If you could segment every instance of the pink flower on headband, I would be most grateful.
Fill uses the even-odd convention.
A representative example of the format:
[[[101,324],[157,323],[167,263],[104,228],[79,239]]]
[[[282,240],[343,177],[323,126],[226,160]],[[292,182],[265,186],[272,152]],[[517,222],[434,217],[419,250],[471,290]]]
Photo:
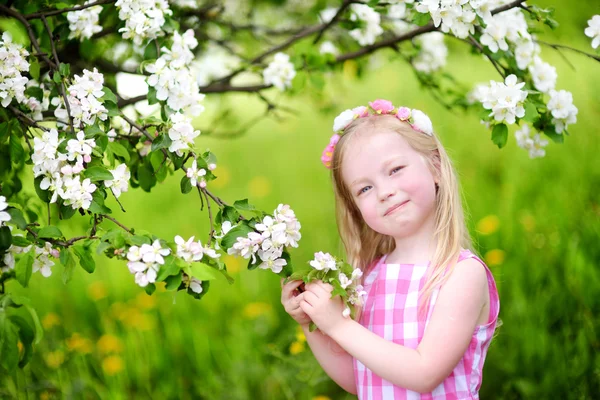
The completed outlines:
[[[394,108],[393,104],[389,101],[381,99],[378,99],[374,101],[369,103],[369,106],[378,114],[390,113]]]
[[[363,118],[368,116],[369,115],[368,108],[364,106],[358,106],[352,110],[357,118]]]
[[[325,167],[329,169],[331,168],[331,163],[333,156],[334,149],[340,138],[340,136],[336,134],[334,134],[330,139],[329,143],[325,148],[322,154],[321,160]]]
[[[396,116],[397,118],[402,121],[407,121],[411,116],[411,111],[409,108],[405,107],[399,107]]]

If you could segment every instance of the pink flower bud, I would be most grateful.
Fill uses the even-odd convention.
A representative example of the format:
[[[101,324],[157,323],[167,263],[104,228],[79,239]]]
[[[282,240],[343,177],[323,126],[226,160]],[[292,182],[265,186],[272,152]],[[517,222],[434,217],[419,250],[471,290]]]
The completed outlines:
[[[203,180],[199,182],[199,186],[202,188],[205,188],[207,184],[206,185],[206,181]]]
[[[211,171],[212,171],[217,168],[217,165],[214,163],[212,163],[208,165],[208,169]]]
[[[364,106],[358,106],[352,110],[357,118],[363,118],[368,116],[369,115],[368,108]]]
[[[402,121],[407,121],[411,116],[411,111],[409,108],[405,107],[400,107],[396,115],[397,118]]]
[[[329,143],[325,148],[322,154],[321,160],[323,164],[324,164],[326,168],[331,168],[331,163],[333,156],[334,149],[340,138],[340,136],[336,134],[334,134],[330,139]]]
[[[49,251],[51,252],[50,253],[53,257],[58,258],[59,258],[60,255],[58,250],[57,249],[53,249]]]
[[[381,99],[378,99],[374,101],[369,103],[370,107],[378,114],[383,114],[391,112],[394,108],[393,104],[389,101]]]

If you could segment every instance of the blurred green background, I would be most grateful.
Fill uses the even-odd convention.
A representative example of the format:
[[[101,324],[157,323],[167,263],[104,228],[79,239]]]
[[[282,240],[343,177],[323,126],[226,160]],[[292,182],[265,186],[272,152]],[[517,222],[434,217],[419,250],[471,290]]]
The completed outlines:
[[[490,141],[490,133],[473,115],[447,111],[418,86],[409,67],[387,50],[373,60],[382,67],[357,80],[348,67],[345,74],[329,76],[323,93],[310,93],[311,87],[294,99],[271,91],[266,94],[298,112],[282,121],[264,120],[240,137],[228,139],[200,135],[197,150],[209,148],[219,157],[216,180],[208,188],[228,202],[246,197],[261,209],[272,210],[280,203],[291,204],[302,224],[300,248],[292,250],[292,261],[306,263],[317,250],[343,255],[335,224],[331,178],[318,159],[329,137],[333,119],[340,111],[381,97],[428,112],[460,175],[470,228],[478,250],[492,268],[500,291],[502,324],[491,346],[485,366],[481,399],[594,398],[600,391],[599,321],[600,309],[600,163],[599,159],[600,65],[590,58],[564,51],[574,69],[554,50],[544,47],[541,56],[558,69],[557,89],[571,90],[580,115],[564,145],[549,144],[545,158],[530,160],[526,151],[518,148],[512,135],[506,148],[500,150]],[[280,306],[280,283],[270,271],[245,271],[245,264],[228,257],[225,262],[236,280],[231,287],[224,279],[215,281],[201,302],[186,294],[160,291],[149,297],[135,283],[125,264],[101,257],[92,276],[78,269],[69,285],[62,285],[60,264],[48,280],[35,273],[27,291],[11,281],[7,290],[30,295],[45,327],[45,335],[29,365],[13,376],[0,376],[0,398],[45,399],[63,398],[110,399],[132,398],[281,399],[352,399],[328,379],[316,363],[295,325]],[[116,218],[127,226],[147,230],[170,241],[176,235],[208,238],[206,210],[201,211],[198,196],[179,192],[180,171],[148,194],[134,189],[120,197],[127,213],[116,212]],[[542,33],[541,38],[592,52],[589,39],[583,33],[587,20],[600,12],[598,1],[535,1],[538,5],[556,7],[559,31]],[[451,50],[447,68],[466,86],[499,78],[491,65],[479,57],[469,56],[463,43],[446,38]],[[231,95],[224,98],[206,98],[207,111],[195,121],[203,129],[224,104],[238,104],[240,121],[259,113],[262,105],[251,95]],[[88,220],[74,218],[61,227],[70,237],[84,232]]]

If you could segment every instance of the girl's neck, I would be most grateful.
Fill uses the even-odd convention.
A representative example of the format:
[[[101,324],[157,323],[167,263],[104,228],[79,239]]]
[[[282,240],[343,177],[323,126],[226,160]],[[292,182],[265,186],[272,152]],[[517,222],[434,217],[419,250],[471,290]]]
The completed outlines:
[[[399,238],[395,238],[395,248],[386,258],[385,262],[389,264],[415,264],[426,263],[432,259],[436,248],[436,244],[434,236],[434,223],[433,218],[424,223],[418,231],[409,236]]]

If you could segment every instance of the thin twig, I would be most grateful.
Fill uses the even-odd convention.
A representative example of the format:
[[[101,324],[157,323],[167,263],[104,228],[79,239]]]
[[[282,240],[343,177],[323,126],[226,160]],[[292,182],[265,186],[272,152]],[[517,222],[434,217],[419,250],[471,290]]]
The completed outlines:
[[[200,188],[198,185],[199,196],[200,194],[201,200],[203,192],[205,197],[206,195],[206,201],[208,210],[210,225],[211,229],[209,234],[208,245],[209,245],[213,242],[215,230],[214,227],[213,219],[210,202],[208,197],[204,190],[206,189],[204,188]]]
[[[72,135],[75,134],[73,119],[70,108],[70,104],[66,95],[63,78],[58,69],[58,66],[60,66],[60,62],[57,53],[53,37],[45,16],[42,15],[41,18],[48,34],[50,41],[52,52],[56,65],[54,74],[59,73],[60,77],[61,75],[60,83],[58,83],[60,91],[64,101],[68,116]]]
[[[98,0],[98,1],[84,5],[76,6],[70,8],[66,8],[53,10],[38,12],[26,15],[24,15],[24,19],[28,20],[46,17],[61,14],[72,11],[76,11],[86,9],[98,5],[108,4],[117,2],[115,0]]]
[[[51,129],[42,126],[38,124],[38,123],[18,109],[13,106],[8,105],[8,109],[18,116],[16,117],[21,120],[28,125],[42,130],[44,131],[48,131]]]
[[[533,41],[550,47],[553,48],[558,51],[560,49],[565,49],[573,51],[580,54],[584,55],[593,59],[600,62],[600,56],[597,56],[578,49],[566,45],[556,44],[550,43],[538,40]]]
[[[112,217],[108,215],[104,214],[100,214],[98,215],[102,218],[105,218],[110,220],[119,226],[126,231],[131,234],[133,234],[132,230],[129,229],[122,224],[118,221]]]
[[[341,15],[346,9],[354,1],[348,0],[344,0],[344,2],[337,11],[333,18],[327,23],[319,30],[317,35],[313,42],[313,45],[318,43],[318,42],[325,32],[327,30],[337,22]]]
[[[49,242],[56,245],[64,247],[68,247],[72,246],[76,242],[85,239],[99,239],[93,235],[87,236],[80,236],[74,237],[66,241],[59,240],[51,238],[39,238],[39,234],[27,225],[26,230],[37,239]]]
[[[481,54],[482,54],[489,60],[500,75],[504,78],[505,78],[506,73],[502,71],[501,71],[499,63],[495,60],[488,54],[480,43],[471,35],[469,35],[469,41],[464,40],[466,41],[466,42],[471,44],[477,48]],[[465,39],[460,39],[463,40]]]

